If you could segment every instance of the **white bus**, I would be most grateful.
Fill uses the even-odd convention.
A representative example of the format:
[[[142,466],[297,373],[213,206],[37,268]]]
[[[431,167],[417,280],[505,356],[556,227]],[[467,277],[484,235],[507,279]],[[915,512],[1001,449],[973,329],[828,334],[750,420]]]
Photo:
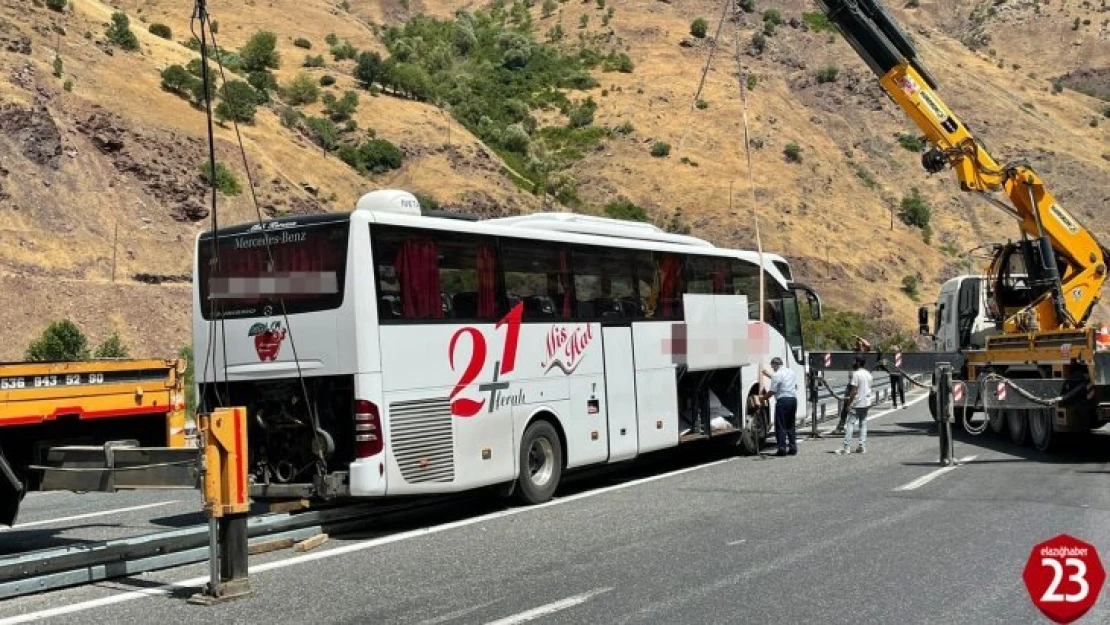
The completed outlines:
[[[769,430],[765,411],[749,414],[748,397],[760,388],[759,370],[777,354],[805,380],[799,307],[792,286],[766,256],[764,324],[759,322],[759,270],[757,253],[722,249],[696,238],[669,234],[651,225],[562,213],[480,220],[427,216],[409,192],[386,190],[365,194],[350,213],[291,217],[199,234],[194,272],[194,354],[200,407],[247,406],[252,495],[257,498],[419,495],[501,485],[529,504],[550,499],[564,470],[625,460],[690,441],[728,436],[755,452]]]

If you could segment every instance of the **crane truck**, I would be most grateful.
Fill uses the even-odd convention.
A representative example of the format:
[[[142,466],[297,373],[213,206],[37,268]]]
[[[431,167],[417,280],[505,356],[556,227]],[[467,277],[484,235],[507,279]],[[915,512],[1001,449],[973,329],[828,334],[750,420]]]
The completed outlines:
[[[999,163],[939,96],[936,80],[921,61],[913,44],[878,0],[816,0],[828,18],[877,77],[884,91],[920,129],[928,145],[921,156],[922,167],[932,175],[951,167],[962,190],[979,195],[1011,216],[1019,225],[1020,239],[995,245],[985,274],[956,282],[938,302],[937,326],[955,332],[952,341],[940,341],[941,350],[897,355],[890,359],[878,352],[868,354],[867,367],[911,373],[931,373],[938,362],[950,362],[959,396],[955,412],[965,429],[972,433],[971,414],[984,411],[993,431],[1007,434],[1016,445],[1030,441],[1037,449],[1047,450],[1060,441],[1059,433],[1086,433],[1110,421],[1110,351],[1106,350],[1104,325],[1096,329],[1089,321],[1107,277],[1107,259],[1110,253],[1076,217],[1063,208],[1028,162]],[[810,375],[819,376],[824,371],[849,369],[855,353],[810,353]],[[930,335],[927,308],[919,310],[919,332]]]

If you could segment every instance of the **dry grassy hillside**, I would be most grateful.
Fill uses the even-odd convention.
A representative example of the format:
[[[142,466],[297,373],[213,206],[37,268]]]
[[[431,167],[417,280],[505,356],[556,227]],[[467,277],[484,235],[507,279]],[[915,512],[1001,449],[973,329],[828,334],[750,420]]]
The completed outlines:
[[[721,245],[754,247],[757,222],[765,249],[787,254],[804,280],[821,289],[830,303],[911,326],[916,302],[900,290],[904,276],[918,277],[923,301],[948,277],[971,267],[966,250],[1018,234],[1008,219],[986,203],[958,192],[951,174],[926,176],[916,154],[899,145],[899,133],[916,133],[903,114],[884,97],[874,78],[839,36],[814,30],[802,15],[817,8],[800,0],[757,1],[754,12],[729,13],[716,44],[712,43],[722,4],[708,1],[566,0],[545,16],[542,0],[528,4],[536,39],[543,41],[557,24],[567,34],[554,45],[572,53],[580,44],[627,54],[635,68],[629,73],[592,70],[599,86],[567,95],[573,103],[591,96],[597,105],[593,125],[615,129],[559,175],[577,184],[577,210],[593,210],[623,195],[660,223],[671,223],[678,211],[694,233]],[[18,358],[29,339],[52,318],[70,314],[96,339],[116,329],[141,353],[162,356],[188,341],[189,289],[174,282],[189,273],[192,237],[210,224],[209,199],[198,172],[207,155],[203,112],[161,87],[160,70],[198,57],[189,47],[191,3],[167,0],[72,0],[61,13],[38,1],[0,0],[0,271],[6,297],[0,324],[9,330],[0,359]],[[400,169],[362,175],[280,120],[281,101],[259,107],[255,123],[239,125],[256,193],[264,215],[348,209],[359,195],[375,188],[402,187],[434,198],[444,205],[486,215],[537,210],[545,200],[515,184],[498,152],[433,104],[357,90],[353,60],[333,60],[325,36],[387,55],[380,28],[423,13],[449,20],[459,8],[479,9],[485,3],[423,0],[216,0],[209,2],[220,48],[237,51],[260,29],[275,32],[282,63],[272,73],[285,86],[301,71],[337,79],[321,92],[359,91],[355,134],[369,130],[398,146],[405,156]],[[1110,55],[1104,6],[1089,2],[1020,0],[923,2],[893,8],[941,84],[942,95],[1001,160],[1026,158],[1042,173],[1065,205],[1107,240],[1110,199],[1106,104]],[[217,126],[217,154],[245,186],[242,194],[218,197],[221,224],[252,219],[255,214],[234,130]],[[891,215],[915,186],[933,209],[931,240]],[[141,48],[129,53],[107,43],[104,29],[117,9],[126,12]],[[748,182],[735,42],[740,39],[742,73],[756,76],[746,99],[755,189]],[[777,10],[783,20],[757,53],[752,38],[763,29],[765,9]],[[691,37],[689,24],[699,16],[709,21],[708,38]],[[567,123],[558,110],[534,112],[544,126]],[[701,96],[704,106],[693,106],[701,72],[715,48]],[[301,68],[305,54],[324,56],[323,68]],[[789,142],[801,147],[801,162],[790,162],[783,153]],[[154,22],[172,29],[169,41],[147,32]],[[672,146],[666,157],[651,156],[657,141]],[[304,115],[322,115],[318,102],[299,107]],[[837,69],[834,81],[817,80],[831,66]],[[293,44],[299,37],[312,43],[309,51]]]

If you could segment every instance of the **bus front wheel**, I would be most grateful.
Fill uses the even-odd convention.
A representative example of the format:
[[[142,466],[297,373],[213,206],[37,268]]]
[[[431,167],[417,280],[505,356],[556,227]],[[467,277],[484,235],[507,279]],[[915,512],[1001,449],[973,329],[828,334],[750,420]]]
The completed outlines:
[[[538,504],[550,500],[560,482],[563,460],[563,452],[558,434],[553,426],[548,421],[536,421],[527,428],[521,443],[520,460],[520,473],[516,495],[521,502],[527,504]]]

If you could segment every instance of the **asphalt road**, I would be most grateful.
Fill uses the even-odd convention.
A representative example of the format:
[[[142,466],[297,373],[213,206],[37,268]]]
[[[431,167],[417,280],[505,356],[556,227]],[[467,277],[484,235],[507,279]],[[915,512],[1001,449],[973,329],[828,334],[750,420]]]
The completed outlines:
[[[191,606],[183,600],[202,586],[207,567],[198,565],[0,603],[0,625],[44,616],[57,623],[492,623],[580,623],[862,622],[1046,622],[1031,602],[1020,575],[1033,545],[1063,532],[1093,543],[1110,565],[1110,435],[1105,433],[1061,456],[1047,456],[985,437],[958,437],[957,456],[974,459],[950,471],[937,472],[937,441],[919,392],[908,410],[878,410],[870,424],[868,454],[834,455],[839,439],[803,441],[797,458],[740,458],[705,447],[659,456],[615,474],[582,477],[566,485],[553,503],[536,507],[506,507],[486,499],[442,509],[352,535],[338,536],[309,553],[279,552],[251,558],[253,596],[214,607]],[[1110,622],[1110,600],[1105,595],[1080,622]],[[112,516],[87,521],[114,524]]]

